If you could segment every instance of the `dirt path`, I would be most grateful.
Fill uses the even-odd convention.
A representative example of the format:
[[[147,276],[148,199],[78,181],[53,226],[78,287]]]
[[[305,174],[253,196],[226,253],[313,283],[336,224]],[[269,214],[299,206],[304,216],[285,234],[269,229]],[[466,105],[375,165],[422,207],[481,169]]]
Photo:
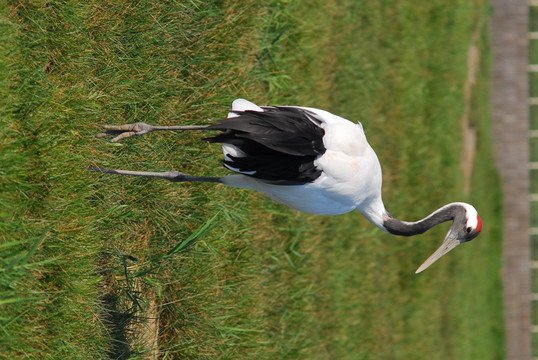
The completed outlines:
[[[462,168],[464,175],[464,191],[466,195],[470,192],[471,178],[476,148],[476,139],[477,137],[476,130],[472,125],[470,121],[470,114],[472,99],[472,90],[476,82],[477,73],[479,69],[480,61],[480,50],[477,44],[480,34],[480,29],[478,26],[473,33],[471,45],[469,48],[467,56],[467,77],[464,90],[465,102],[465,111],[462,120],[464,145],[464,149],[462,153]]]
[[[524,0],[492,0],[493,11],[492,22],[493,77],[492,86],[492,99],[493,129],[496,146],[496,160],[503,181],[504,201],[504,230],[503,255],[504,301],[507,359],[512,360],[532,360],[531,333],[530,266],[530,244],[529,231],[530,221],[529,198],[529,175],[528,170],[529,152],[528,77],[527,69],[528,55],[528,2]]]

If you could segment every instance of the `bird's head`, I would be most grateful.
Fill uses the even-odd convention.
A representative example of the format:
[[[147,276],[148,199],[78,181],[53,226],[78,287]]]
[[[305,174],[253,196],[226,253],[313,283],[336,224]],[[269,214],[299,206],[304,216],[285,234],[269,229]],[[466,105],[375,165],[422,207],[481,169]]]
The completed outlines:
[[[476,210],[472,205],[464,203],[452,203],[453,219],[453,223],[440,247],[416,270],[416,274],[423,271],[443,256],[462,243],[470,241],[477,237],[480,233],[482,231],[483,225],[482,221]]]

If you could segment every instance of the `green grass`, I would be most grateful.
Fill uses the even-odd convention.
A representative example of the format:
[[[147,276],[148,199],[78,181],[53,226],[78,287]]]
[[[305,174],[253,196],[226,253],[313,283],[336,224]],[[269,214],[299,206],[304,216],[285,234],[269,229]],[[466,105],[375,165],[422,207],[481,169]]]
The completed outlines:
[[[492,158],[489,109],[489,55],[487,32],[487,8],[480,2],[333,2],[239,1],[148,2],[64,1],[7,2],[0,6],[0,90],[1,148],[0,187],[0,358],[150,358],[155,347],[162,359],[499,359],[504,357],[500,275],[501,219],[499,185]],[[412,274],[443,237],[446,226],[416,238],[391,237],[379,231],[356,213],[335,217],[306,215],[283,207],[256,193],[204,184],[172,184],[160,181],[99,175],[85,170],[90,166],[145,170],[178,169],[192,174],[222,175],[219,148],[199,141],[199,134],[154,134],[113,145],[94,138],[98,125],[142,121],[153,124],[190,124],[223,117],[235,97],[245,97],[261,104],[297,104],[322,108],[362,123],[384,167],[384,200],[392,214],[408,220],[420,218],[448,201],[473,201],[486,224],[482,237],[460,247],[422,275]],[[481,30],[482,70],[473,92],[471,119],[479,134],[471,195],[463,194],[461,122],[465,107],[463,91],[467,71],[466,56],[476,26]]]
[[[536,105],[532,105],[531,104],[529,114],[530,112],[530,129],[533,130],[538,130],[538,106]]]
[[[533,162],[538,161],[538,139],[536,138],[531,138],[530,141],[530,160]]]

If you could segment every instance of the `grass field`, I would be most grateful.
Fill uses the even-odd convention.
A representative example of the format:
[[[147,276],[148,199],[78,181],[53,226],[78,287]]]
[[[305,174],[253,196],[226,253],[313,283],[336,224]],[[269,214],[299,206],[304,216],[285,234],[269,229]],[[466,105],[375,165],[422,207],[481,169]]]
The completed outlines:
[[[499,184],[492,157],[489,109],[488,5],[480,1],[332,1],[292,2],[275,0],[126,2],[120,1],[8,1],[0,3],[0,209],[0,358],[90,359],[502,359],[504,355],[501,294],[501,209]],[[94,137],[100,124],[119,124],[142,121],[152,124],[190,124],[223,117],[235,97],[244,97],[261,104],[295,104],[322,108],[362,123],[384,169],[384,199],[389,211],[399,218],[415,220],[450,201],[469,201],[476,205],[486,226],[480,238],[462,246],[420,275],[413,272],[438,245],[448,227],[443,226],[416,238],[392,237],[376,229],[357,213],[334,217],[306,215],[281,206],[259,194],[207,184],[173,184],[154,180],[105,176],[87,171],[88,166],[158,171],[175,169],[198,175],[223,175],[219,148],[199,141],[199,133],[151,134],[112,145]],[[467,110],[478,137],[470,194],[464,193],[462,119]],[[475,32],[481,52],[480,70],[470,98],[466,102],[467,54]]]

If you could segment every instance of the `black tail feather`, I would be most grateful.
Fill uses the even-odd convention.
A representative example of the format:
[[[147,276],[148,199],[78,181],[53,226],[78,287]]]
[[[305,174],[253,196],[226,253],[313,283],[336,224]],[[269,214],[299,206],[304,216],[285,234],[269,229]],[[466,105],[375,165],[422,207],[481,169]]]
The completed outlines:
[[[221,130],[219,134],[203,139],[212,143],[225,143],[234,145],[248,155],[244,157],[230,157],[230,160],[224,160],[227,167],[239,170],[239,172],[255,172],[250,176],[273,182],[295,184],[302,184],[313,181],[322,173],[314,166],[314,160],[326,150],[323,144],[324,130],[319,126],[321,122],[316,118],[315,114],[299,108],[287,107],[266,107],[263,112],[251,111],[236,111],[237,117],[219,120],[217,124],[209,126],[206,130]]]

